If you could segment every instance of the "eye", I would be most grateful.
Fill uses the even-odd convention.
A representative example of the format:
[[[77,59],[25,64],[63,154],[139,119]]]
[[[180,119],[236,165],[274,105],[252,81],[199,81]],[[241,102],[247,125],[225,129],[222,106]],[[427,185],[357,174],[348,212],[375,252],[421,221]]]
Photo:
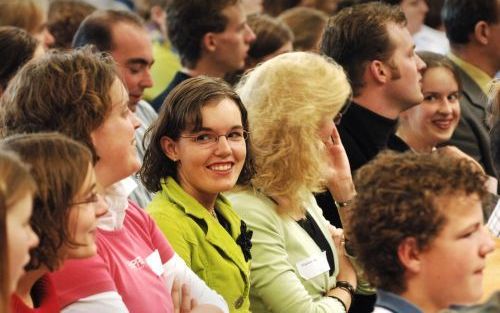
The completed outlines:
[[[89,196],[86,200],[86,202],[90,203],[94,203],[98,201],[98,194],[94,192],[89,195]]]
[[[435,101],[438,99],[433,95],[428,95],[424,97],[424,101],[430,102]]]
[[[227,137],[230,140],[238,141],[242,139],[243,139],[244,135],[242,130],[237,130],[239,131],[233,131],[228,134]]]
[[[448,100],[453,101],[458,100],[459,96],[458,93],[453,93],[449,95],[448,96]]]
[[[215,141],[215,137],[217,137],[213,134],[205,133],[201,134],[200,134],[195,137],[195,141],[199,143],[207,143]]]

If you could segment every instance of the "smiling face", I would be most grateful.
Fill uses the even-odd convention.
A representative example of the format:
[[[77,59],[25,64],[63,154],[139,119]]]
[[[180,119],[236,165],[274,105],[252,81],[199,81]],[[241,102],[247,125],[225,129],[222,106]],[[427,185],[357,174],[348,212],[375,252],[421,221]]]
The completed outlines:
[[[127,92],[122,82],[117,77],[110,88],[110,96],[112,104],[111,110],[107,115],[103,123],[95,130],[91,134],[91,138],[97,154],[99,158],[95,166],[97,180],[101,186],[105,188],[118,181],[129,176],[137,171],[140,167],[140,162],[137,156],[135,137],[135,130],[140,126],[139,122],[135,116],[129,109]]]
[[[73,259],[87,258],[96,254],[97,248],[95,244],[96,222],[98,217],[104,215],[107,210],[107,206],[103,199],[97,193],[97,184],[94,169],[90,163],[89,168],[84,182],[79,192],[75,197],[73,204],[70,210],[68,221],[68,230],[72,242],[78,245],[65,246],[61,251],[62,259],[68,258]]]
[[[9,287],[11,292],[15,290],[19,279],[25,272],[24,267],[30,260],[29,250],[38,245],[39,239],[31,227],[30,220],[32,213],[33,201],[33,197],[31,193],[26,193],[26,195],[19,199],[12,207],[8,209],[6,218],[8,257],[9,255],[9,263],[10,283]]]
[[[449,69],[442,67],[434,67],[425,71],[422,84],[422,91],[424,95],[424,101],[419,105],[413,107],[401,113],[399,130],[404,140],[417,151],[432,148],[441,143],[450,139],[458,123],[460,115],[459,96],[459,86],[453,74]]]
[[[230,135],[234,132],[242,133],[243,128],[240,110],[234,101],[227,98],[213,100],[201,107],[202,130],[198,132],[184,131],[178,140],[174,141],[167,137],[162,137],[162,146],[163,150],[169,158],[177,162],[177,178],[182,188],[202,204],[213,201],[220,192],[227,191],[234,187],[244,164],[246,153],[245,141],[231,141],[222,135]],[[220,136],[217,142],[205,147],[191,138],[181,136],[198,136],[205,134],[215,134]]]
[[[446,218],[445,225],[435,239],[431,241],[427,251],[421,252],[420,259],[421,278],[424,283],[423,289],[419,291],[427,300],[426,304],[418,305],[423,309],[443,309],[448,307],[452,304],[458,304],[471,303],[479,300],[482,294],[482,281],[486,255],[493,251],[494,245],[491,235],[483,224],[483,217],[481,201],[476,194],[466,195],[463,193],[456,195],[441,196],[434,200],[438,209]]]

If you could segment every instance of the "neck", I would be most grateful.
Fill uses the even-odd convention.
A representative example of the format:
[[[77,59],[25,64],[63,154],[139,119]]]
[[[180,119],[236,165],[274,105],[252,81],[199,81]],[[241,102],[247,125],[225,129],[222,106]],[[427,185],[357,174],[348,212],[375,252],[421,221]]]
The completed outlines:
[[[401,112],[400,106],[396,106],[386,99],[382,97],[382,90],[367,89],[363,90],[362,94],[358,96],[353,98],[354,102],[367,109],[377,114],[386,118],[394,120],[398,118],[398,117]]]
[[[206,76],[222,78],[225,76],[226,72],[217,66],[217,65],[210,61],[203,58],[201,58],[197,63],[194,68],[190,68],[184,67],[183,66],[182,71],[192,77],[196,77],[202,75],[206,75]]]
[[[430,143],[426,142],[423,138],[419,138],[409,135],[405,128],[403,127],[399,127],[396,133],[396,135],[402,139],[413,151],[420,153],[425,153],[432,152],[435,147],[435,144]]]
[[[412,292],[409,287],[406,291],[399,295],[419,308],[422,312],[429,313],[437,313],[443,310],[447,307],[442,307],[436,303],[434,303],[430,297],[426,293],[420,292],[426,289],[418,289],[418,292]]]
[[[491,77],[494,77],[498,69],[495,65],[487,55],[481,48],[476,46],[460,45],[451,45],[451,52],[463,60],[475,66],[480,69],[486,73]]]
[[[36,270],[26,272],[20,279],[16,291],[16,295],[29,307],[34,308],[34,303],[31,297],[31,290],[36,282],[44,275],[50,271],[44,266]]]

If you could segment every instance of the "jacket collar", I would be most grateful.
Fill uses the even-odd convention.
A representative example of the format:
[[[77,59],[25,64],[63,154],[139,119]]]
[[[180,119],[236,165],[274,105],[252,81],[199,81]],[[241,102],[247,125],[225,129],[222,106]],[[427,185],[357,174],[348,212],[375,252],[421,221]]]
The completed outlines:
[[[238,215],[234,212],[229,201],[223,196],[219,194],[216,200],[215,207],[218,214],[223,216],[230,224],[231,230],[229,234],[214,217],[195,199],[184,191],[180,185],[171,177],[162,181],[162,192],[170,202],[174,203],[178,209],[184,211],[186,215],[194,219],[198,220],[197,223],[206,225],[207,228],[201,227],[205,233],[205,237],[208,242],[216,247],[236,264],[243,273],[248,273],[248,266],[245,260],[241,249],[236,240],[240,234],[240,230],[241,220]]]

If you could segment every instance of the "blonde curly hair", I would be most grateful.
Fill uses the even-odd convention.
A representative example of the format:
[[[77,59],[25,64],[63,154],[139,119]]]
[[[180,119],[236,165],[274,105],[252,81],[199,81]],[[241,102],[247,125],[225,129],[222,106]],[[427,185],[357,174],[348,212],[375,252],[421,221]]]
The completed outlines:
[[[256,174],[252,180],[252,186],[270,197],[279,197],[287,200],[287,208],[279,208],[279,213],[296,212],[304,212],[303,204],[312,192],[318,192],[324,189],[323,171],[325,166],[324,145],[319,135],[320,128],[328,121],[332,121],[350,95],[351,89],[343,69],[330,58],[307,52],[290,52],[276,57],[263,63],[243,77],[236,89],[247,109],[255,158]]]

